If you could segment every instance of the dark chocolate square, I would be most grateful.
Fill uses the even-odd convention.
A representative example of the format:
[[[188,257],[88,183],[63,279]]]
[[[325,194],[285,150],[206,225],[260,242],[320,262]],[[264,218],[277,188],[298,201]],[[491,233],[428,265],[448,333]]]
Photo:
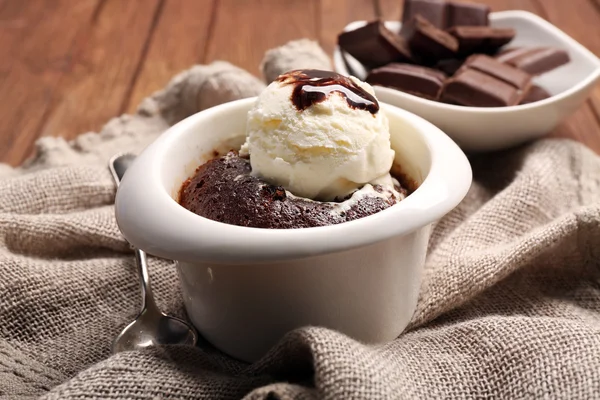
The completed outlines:
[[[490,56],[478,54],[472,56],[467,59],[462,68],[471,68],[492,76],[505,82],[522,91],[527,91],[531,83],[531,75],[521,70],[500,62]]]
[[[447,24],[447,16],[448,5],[446,1],[442,0],[405,0],[403,9],[402,22],[404,24],[408,22],[415,17],[419,15],[429,21],[434,26],[440,29],[445,29]]]
[[[420,66],[396,63],[394,63],[372,70],[366,78],[366,82],[372,85],[378,85],[392,88],[431,100],[437,100],[446,77],[445,73],[429,68]]]
[[[404,39],[384,26],[383,22],[377,20],[355,30],[341,33],[338,37],[338,43],[341,49],[351,55],[368,68],[375,68],[393,62],[412,62],[413,60],[410,49]]]
[[[458,53],[464,56],[476,53],[495,54],[499,48],[510,42],[514,37],[516,33],[514,29],[510,28],[499,28],[472,26],[455,26],[447,31],[458,39],[459,45]]]
[[[511,85],[484,73],[478,71],[470,68],[465,68],[457,72],[455,76],[446,80],[441,95],[441,101],[453,104],[458,104],[466,106],[481,107],[499,107],[517,105],[521,99],[517,89]]]
[[[414,57],[426,63],[434,63],[442,59],[451,58],[455,57],[459,46],[458,41],[454,36],[442,30],[437,28],[421,16],[416,16],[402,26],[400,34],[405,39],[409,46]]]
[[[550,71],[569,62],[570,58],[567,52],[564,50],[556,48],[538,48],[520,55],[507,62],[508,64],[534,75],[542,74]]]

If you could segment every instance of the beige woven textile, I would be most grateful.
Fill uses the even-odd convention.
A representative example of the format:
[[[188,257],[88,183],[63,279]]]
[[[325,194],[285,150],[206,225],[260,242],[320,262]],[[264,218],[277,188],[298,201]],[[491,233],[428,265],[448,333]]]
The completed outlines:
[[[136,314],[140,304],[138,282],[132,256],[115,223],[113,205],[115,190],[106,165],[112,153],[125,150],[139,151],[171,124],[199,110],[232,99],[256,95],[265,84],[247,73],[224,62],[195,67],[177,76],[165,89],[145,101],[135,115],[112,119],[99,134],[86,133],[72,143],[45,137],[38,144],[39,155],[22,168],[0,167],[0,399],[416,399],[600,399],[600,158],[582,145],[567,140],[543,140],[509,151],[471,157],[475,181],[466,199],[434,228],[418,308],[408,331],[391,343],[371,347],[324,328],[308,327],[291,333],[262,360],[252,366],[235,361],[203,342],[195,349],[174,347],[110,355],[110,341]],[[159,306],[167,312],[184,317],[175,269],[171,262],[152,258],[149,265]],[[262,69],[275,74],[273,64]]]

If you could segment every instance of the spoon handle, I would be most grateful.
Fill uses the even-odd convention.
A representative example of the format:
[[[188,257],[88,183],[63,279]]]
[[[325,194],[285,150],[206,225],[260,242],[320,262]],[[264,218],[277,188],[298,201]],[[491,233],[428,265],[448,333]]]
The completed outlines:
[[[142,311],[146,310],[154,312],[159,312],[158,308],[153,298],[153,297],[148,270],[146,253],[140,249],[134,248],[135,258],[136,262],[139,272],[141,284],[142,300]]]

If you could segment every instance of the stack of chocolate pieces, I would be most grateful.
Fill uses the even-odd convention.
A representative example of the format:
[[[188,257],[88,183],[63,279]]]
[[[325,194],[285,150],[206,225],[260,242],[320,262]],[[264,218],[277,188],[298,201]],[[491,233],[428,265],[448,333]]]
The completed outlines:
[[[549,71],[569,62],[569,54],[565,50],[546,47],[503,49],[516,36],[513,28],[496,28],[489,25],[489,7],[485,5],[438,0],[405,0],[401,30],[397,33],[386,28],[382,21],[374,21],[356,30],[342,33],[338,36],[339,47],[355,58],[371,71],[365,81],[371,84],[389,87],[428,99],[466,106],[485,107],[498,107],[529,103],[551,97],[544,89],[531,83],[532,77]]]

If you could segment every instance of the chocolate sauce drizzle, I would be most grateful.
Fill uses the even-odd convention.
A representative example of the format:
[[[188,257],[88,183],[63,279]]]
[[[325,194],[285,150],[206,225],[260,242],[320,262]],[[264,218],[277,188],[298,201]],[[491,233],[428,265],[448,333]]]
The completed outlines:
[[[379,104],[375,97],[356,84],[349,78],[331,71],[327,71],[310,69],[291,71],[279,76],[276,81],[286,84],[291,84],[295,85],[291,98],[292,102],[299,111],[302,111],[314,104],[319,103],[327,99],[331,93],[336,92],[340,93],[345,99],[348,105],[352,108],[366,110],[375,115],[379,110]]]

